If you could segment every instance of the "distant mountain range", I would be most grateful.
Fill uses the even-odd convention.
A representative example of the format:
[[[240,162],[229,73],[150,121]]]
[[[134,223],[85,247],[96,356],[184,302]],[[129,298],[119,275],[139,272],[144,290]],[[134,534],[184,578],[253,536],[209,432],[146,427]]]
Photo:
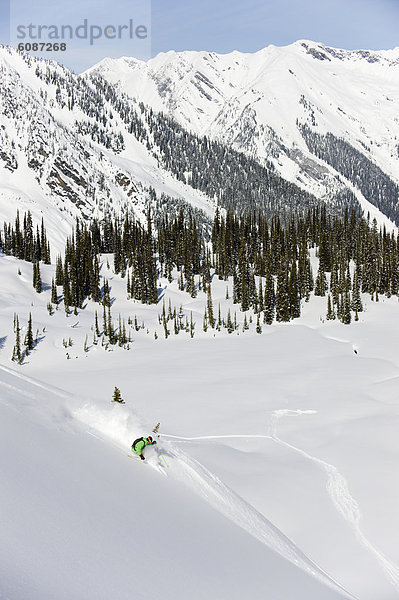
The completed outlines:
[[[66,231],[77,214],[85,218],[130,208],[140,219],[149,205],[159,212],[193,211],[206,221],[217,205],[239,211],[258,209],[267,214],[284,216],[325,202],[331,212],[348,206],[369,211],[381,221],[386,217],[399,224],[399,51],[346,51],[303,40],[284,48],[270,46],[254,54],[190,52],[160,54],[146,63],[133,58],[105,59],[79,77],[60,65],[25,55],[6,47],[0,47],[0,217],[9,219],[17,206],[36,212],[47,211],[56,221],[61,214]]]
[[[184,128],[220,141],[264,163],[272,163],[280,175],[320,198],[327,199],[342,189],[342,184],[350,188],[361,201],[365,198],[397,221],[399,166],[399,48],[390,51],[342,50],[309,41],[299,41],[287,47],[270,46],[254,54],[234,52],[224,55],[206,52],[170,52],[159,55],[145,63],[132,58],[105,59],[86,73],[99,73],[119,90],[176,119]],[[369,191],[369,177],[375,181]],[[325,145],[332,145],[331,151],[327,153]],[[346,167],[339,163],[341,156]]]

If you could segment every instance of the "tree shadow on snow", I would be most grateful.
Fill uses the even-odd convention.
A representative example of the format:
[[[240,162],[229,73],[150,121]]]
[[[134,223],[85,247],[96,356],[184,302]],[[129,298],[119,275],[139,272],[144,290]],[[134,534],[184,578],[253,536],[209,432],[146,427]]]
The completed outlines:
[[[35,348],[44,340],[46,336],[45,333],[47,332],[42,333],[44,334],[38,334],[40,335],[36,338],[35,339]]]

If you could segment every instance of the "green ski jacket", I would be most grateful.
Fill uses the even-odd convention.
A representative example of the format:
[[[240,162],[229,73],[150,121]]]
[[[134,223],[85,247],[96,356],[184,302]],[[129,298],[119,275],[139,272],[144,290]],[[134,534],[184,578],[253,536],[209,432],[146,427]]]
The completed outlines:
[[[132,446],[133,451],[137,454],[140,455],[145,447],[152,444],[149,441],[148,443],[147,438],[140,438],[136,440],[135,441]]]

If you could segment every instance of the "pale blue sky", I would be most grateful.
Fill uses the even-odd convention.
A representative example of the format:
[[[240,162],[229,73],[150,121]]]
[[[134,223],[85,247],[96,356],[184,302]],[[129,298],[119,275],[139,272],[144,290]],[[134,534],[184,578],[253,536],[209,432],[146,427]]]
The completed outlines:
[[[134,26],[145,25],[148,29],[148,39],[129,39],[128,34],[120,40],[102,38],[91,44],[85,40],[67,41],[67,52],[52,56],[79,72],[106,56],[132,55],[144,59],[161,51],[173,50],[210,50],[224,53],[235,49],[246,52],[253,52],[270,44],[285,45],[304,38],[322,42],[336,47],[381,49],[399,46],[399,0],[247,0],[243,2],[235,0],[151,0],[115,0],[103,3],[99,0],[10,0],[12,21],[12,45],[31,39],[16,39],[16,25],[41,24],[71,24],[74,28],[88,18],[88,23],[101,27],[122,25],[133,19]],[[8,23],[7,10],[8,0],[0,0],[0,37],[6,42]],[[50,54],[41,54],[50,58]]]
[[[399,46],[399,0],[248,0],[241,2],[234,0],[203,0],[199,3],[183,0],[174,0],[170,2],[163,0],[153,0],[153,52],[156,53],[166,48],[183,49],[204,49],[225,52],[235,49],[246,51],[254,51],[270,44],[285,45],[300,39],[309,39],[350,49],[359,48],[381,49]]]

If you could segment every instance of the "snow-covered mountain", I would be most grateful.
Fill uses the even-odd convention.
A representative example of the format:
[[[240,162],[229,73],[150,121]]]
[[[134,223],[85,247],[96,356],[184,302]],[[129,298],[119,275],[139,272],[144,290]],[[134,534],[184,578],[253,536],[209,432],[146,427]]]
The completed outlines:
[[[44,212],[49,225],[50,240],[62,246],[76,217],[88,218],[129,208],[139,218],[144,212],[151,187],[157,196],[173,197],[176,201],[212,213],[214,203],[202,193],[184,184],[157,164],[157,160],[135,133],[127,131],[126,124],[101,89],[90,81],[79,77],[57,63],[34,59],[10,48],[0,47],[0,209],[2,220],[14,219],[16,208],[30,211],[37,219]],[[138,108],[131,102],[132,119]],[[129,102],[123,107],[127,112]]]
[[[49,214],[47,221],[58,225],[50,228],[50,239],[54,243],[54,229],[63,240],[76,216],[87,218],[128,209],[141,219],[149,205],[158,210],[175,212],[182,207],[186,211],[202,211],[203,220],[214,214],[216,204],[239,211],[246,209],[268,211],[272,214],[289,212],[298,208],[304,209],[319,203],[316,198],[280,177],[270,169],[224,146],[208,144],[207,140],[179,128],[175,121],[153,111],[137,99],[130,98],[98,76],[80,77],[58,64],[33,58],[6,47],[0,47],[0,206],[2,219],[14,219],[16,206],[24,210],[29,209],[36,218],[44,211]],[[347,199],[338,195],[333,198],[332,206],[342,207]]]
[[[1,89],[0,94],[0,202],[2,217],[12,221],[11,205],[40,213],[45,208],[63,240],[77,214],[85,218],[129,207],[140,219],[149,203],[170,211],[182,206],[187,210],[199,209],[212,216],[217,203],[222,207],[240,211],[261,209],[269,215],[305,209],[325,200],[332,210],[359,204],[381,222],[398,221],[397,150],[394,83],[382,84],[389,74],[396,75],[395,53],[347,53],[325,48],[325,54],[304,42],[285,48],[268,48],[254,55],[233,54],[224,56],[206,53],[167,53],[145,63],[132,59],[106,60],[83,76],[77,76],[62,66],[21,54],[9,48],[0,48]],[[385,86],[390,100],[385,99],[376,118],[370,115]],[[368,69],[375,70],[379,88]],[[357,93],[363,104],[355,103]]]
[[[393,219],[399,220],[397,212],[399,172],[399,48],[388,51],[346,51],[307,41],[299,41],[287,47],[270,46],[254,54],[235,52],[225,55],[208,52],[164,52],[145,63],[133,58],[105,59],[86,72],[100,74],[120,90],[152,107],[171,115],[185,128],[221,141],[261,161],[271,162],[279,174],[319,197],[329,197],[345,185],[353,191],[367,210],[369,201]],[[325,138],[316,139],[314,133],[324,136],[331,135],[327,141],[331,148],[325,149]]]
[[[270,231],[262,225],[262,242],[269,258],[292,252],[290,275],[256,276],[256,294],[280,278],[299,299],[302,311],[293,323],[259,321],[260,308],[234,301],[239,283],[234,273],[218,277],[196,237],[175,233],[156,260],[147,224],[146,246],[137,244],[133,264],[121,269],[122,231],[106,229],[116,251],[95,252],[81,226],[77,253],[69,240],[61,282],[57,283],[58,259],[74,219],[131,211],[141,220],[150,204],[159,212],[201,209],[198,219],[212,215],[217,204],[242,210],[259,207],[271,213],[311,207],[326,198],[331,209],[353,202],[352,191],[365,206],[368,184],[382,209],[395,218],[396,156],[388,157],[395,144],[395,53],[346,53],[304,41],[286,49],[269,48],[255,55],[163,54],[146,64],[128,59],[103,63],[100,69],[79,77],[62,67],[0,47],[0,218],[13,223],[20,207],[20,225],[1,230],[0,278],[0,597],[12,600],[73,600],[124,598],[240,600],[244,594],[256,600],[397,600],[399,594],[398,507],[399,416],[397,394],[399,374],[396,346],[399,325],[397,239],[389,235],[351,236],[352,218],[334,229],[334,253],[350,241],[373,276],[383,279],[361,293],[362,309],[349,326],[327,315],[325,294],[299,295],[294,247],[298,247],[298,272],[309,281],[303,250],[309,237],[311,278],[327,269],[327,228],[312,222],[312,236],[288,227],[289,241],[274,221]],[[39,272],[34,253],[10,251],[31,238],[44,215],[53,263],[40,262],[40,291],[32,285],[32,274]],[[254,237],[255,220],[246,214],[245,243],[236,243],[234,219],[216,220],[213,237],[230,249],[260,248]],[[331,267],[330,287],[341,285],[340,313],[359,279],[350,252]],[[158,449],[148,448],[144,465],[129,454],[132,440],[150,432],[161,421]],[[151,305],[132,287],[140,268],[145,273],[153,264],[156,298]],[[88,293],[77,303],[76,290],[97,277],[103,305]],[[193,277],[194,293],[188,292],[191,244],[203,263]],[[255,283],[252,266],[239,251],[240,272]],[[135,243],[134,227],[125,229],[124,249]],[[126,404],[110,403],[115,386],[119,386]],[[373,98],[380,100],[381,111],[372,118]],[[30,350],[28,336],[31,322],[36,335]],[[378,99],[376,79],[389,100]],[[277,176],[280,172],[307,192]],[[319,249],[311,240],[321,231]],[[175,248],[180,268],[172,266]],[[355,103],[357,80],[360,101]]]

